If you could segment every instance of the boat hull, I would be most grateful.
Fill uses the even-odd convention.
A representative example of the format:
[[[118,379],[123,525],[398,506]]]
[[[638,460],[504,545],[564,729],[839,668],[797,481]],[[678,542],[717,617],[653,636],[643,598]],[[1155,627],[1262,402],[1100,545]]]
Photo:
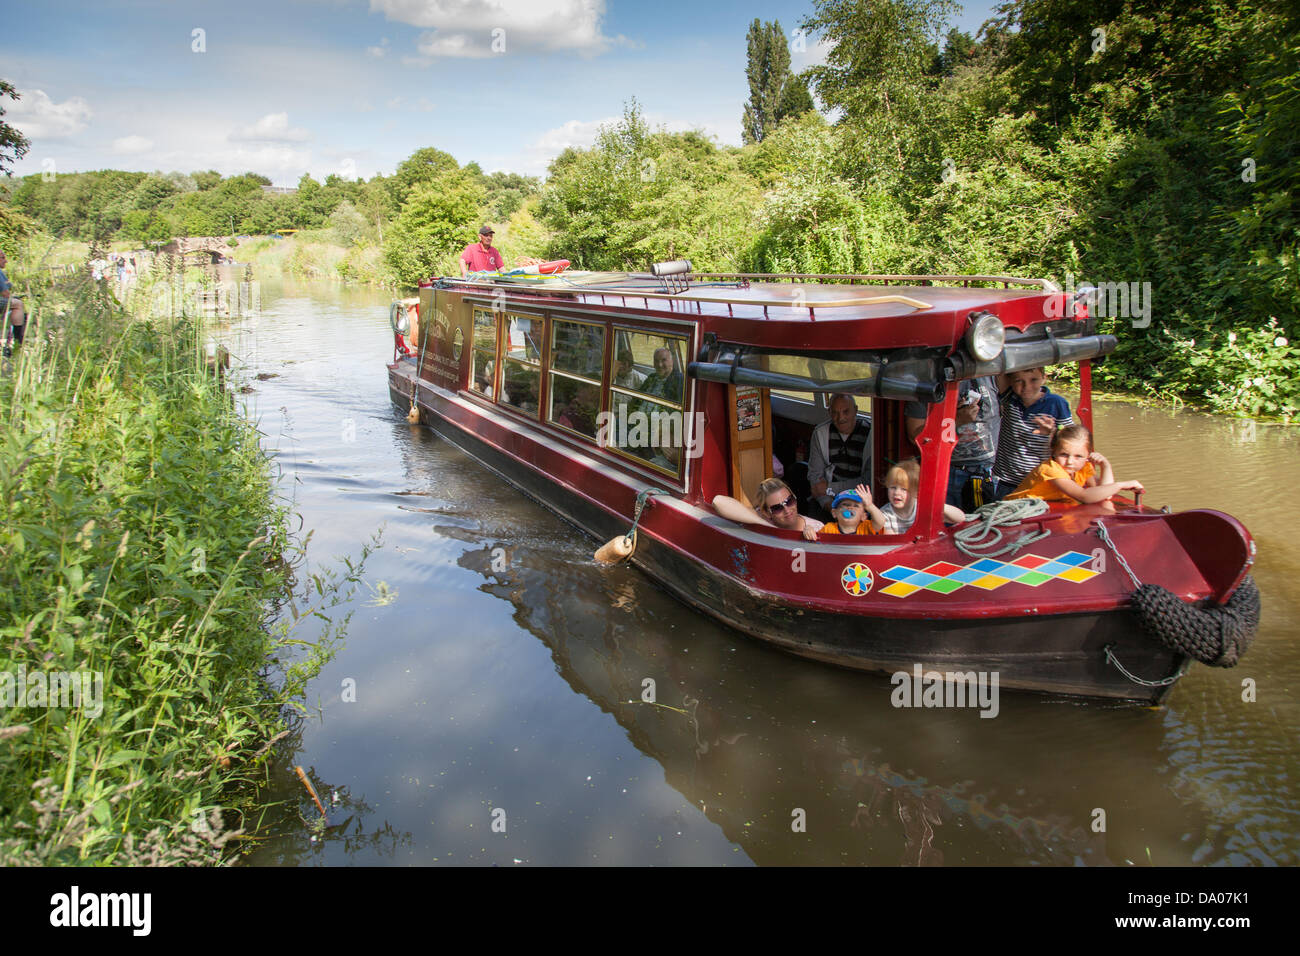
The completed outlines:
[[[1052,610],[1040,604],[1010,617],[976,613],[936,616],[899,602],[895,613],[845,613],[769,590],[731,569],[726,571],[678,543],[682,537],[646,530],[651,522],[643,521],[632,563],[680,600],[737,630],[798,656],[844,667],[890,675],[937,674],[996,673],[1001,688],[1075,697],[1158,704],[1189,665],[1190,659],[1146,637],[1135,612],[1126,607]],[[529,461],[491,437],[490,429],[475,427],[465,402],[422,381],[415,394],[423,423],[518,488],[600,542],[628,530],[631,512],[592,492],[592,480],[564,480],[552,470]],[[399,408],[409,408],[412,395],[411,363],[390,366],[390,395]],[[1157,686],[1130,681],[1110,660],[1115,659],[1137,678]],[[996,607],[997,597],[988,597],[984,605]]]

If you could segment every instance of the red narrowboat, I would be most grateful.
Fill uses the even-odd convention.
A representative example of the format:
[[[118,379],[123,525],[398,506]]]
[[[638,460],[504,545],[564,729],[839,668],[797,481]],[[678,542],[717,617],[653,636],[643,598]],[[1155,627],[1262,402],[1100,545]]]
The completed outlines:
[[[631,563],[684,602],[749,635],[801,656],[866,671],[959,679],[992,673],[1000,687],[1079,697],[1158,703],[1194,660],[1233,665],[1258,626],[1259,597],[1249,576],[1255,543],[1236,519],[1208,509],[1170,514],[1119,495],[1106,502],[1004,510],[992,505],[958,523],[944,522],[961,382],[1057,364],[1078,363],[1080,387],[1074,419],[1091,429],[1091,362],[1116,349],[1115,337],[1098,333],[1086,290],[1067,294],[1046,280],[991,276],[843,276],[694,274],[681,262],[661,264],[646,274],[563,272],[556,275],[483,275],[433,280],[391,311],[396,354],[388,369],[392,401],[536,500],[599,540],[627,534]],[[722,502],[745,507],[778,465],[789,477],[803,469],[816,426],[828,419],[831,395],[852,395],[867,439],[869,487],[876,502],[884,499],[886,475],[894,463],[917,459],[914,519],[902,534],[805,536],[765,524],[740,524]]]

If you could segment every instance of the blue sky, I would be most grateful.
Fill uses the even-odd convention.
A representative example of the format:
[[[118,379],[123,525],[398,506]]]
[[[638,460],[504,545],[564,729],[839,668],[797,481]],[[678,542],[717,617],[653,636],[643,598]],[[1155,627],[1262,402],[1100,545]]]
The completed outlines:
[[[464,162],[538,176],[565,145],[589,145],[598,126],[620,116],[625,102],[635,96],[652,124],[703,130],[721,143],[740,144],[740,116],[747,96],[745,33],[752,19],[779,20],[789,36],[812,9],[811,0],[727,2],[584,0],[125,0],[87,3],[0,1],[0,76],[16,86],[23,100],[4,100],[5,119],[31,138],[32,150],[15,168],[16,175],[98,169],[258,171],[280,185],[295,185],[302,173],[367,177],[388,172],[418,147],[437,146]],[[953,24],[974,33],[994,3],[967,3]],[[791,64],[798,70],[822,54],[811,41]]]

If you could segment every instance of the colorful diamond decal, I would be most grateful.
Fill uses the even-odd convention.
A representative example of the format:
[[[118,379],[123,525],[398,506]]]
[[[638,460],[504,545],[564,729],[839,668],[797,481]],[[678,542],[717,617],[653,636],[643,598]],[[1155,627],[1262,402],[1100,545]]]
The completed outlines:
[[[874,582],[873,575],[870,569],[861,563],[855,563],[845,567],[841,577],[841,583],[847,593],[856,597],[864,596],[870,592]]]
[[[1054,581],[1083,583],[1100,573],[1091,569],[1092,556],[1072,551],[1055,557],[1046,557],[1035,554],[1022,555],[1009,562],[984,557],[964,566],[941,561],[920,569],[898,564],[879,574],[893,583],[881,588],[881,593],[903,599],[920,590],[947,595],[967,586],[991,592],[1011,583],[1035,587]],[[847,592],[860,596],[871,591],[871,572],[859,563],[845,568],[842,581]],[[853,569],[860,569],[866,576],[865,588],[855,591],[851,586],[861,587],[861,575]]]

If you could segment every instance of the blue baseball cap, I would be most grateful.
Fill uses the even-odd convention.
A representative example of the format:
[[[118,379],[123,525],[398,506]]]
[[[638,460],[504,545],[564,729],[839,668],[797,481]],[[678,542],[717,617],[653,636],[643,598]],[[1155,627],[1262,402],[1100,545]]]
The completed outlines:
[[[846,490],[838,494],[834,499],[831,506],[832,510],[843,501],[848,500],[856,501],[860,504],[866,505],[856,491]]]

